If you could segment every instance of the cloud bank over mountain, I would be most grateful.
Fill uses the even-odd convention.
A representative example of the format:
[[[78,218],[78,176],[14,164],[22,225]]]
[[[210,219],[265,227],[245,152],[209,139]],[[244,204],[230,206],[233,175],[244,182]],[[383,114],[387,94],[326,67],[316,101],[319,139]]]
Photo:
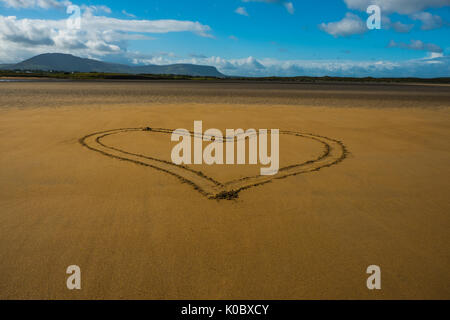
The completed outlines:
[[[67,19],[53,20],[18,18],[14,16],[0,16],[0,62],[14,62],[44,52],[60,52],[89,57],[100,57],[112,54],[127,53],[127,40],[154,40],[154,35],[178,32],[190,32],[202,37],[212,37],[210,27],[195,21],[172,20],[139,20],[133,19],[127,20],[94,15],[94,11],[99,11],[98,7],[87,7],[81,18],[82,29],[68,28]],[[46,0],[42,3],[37,1],[44,9],[52,4],[56,6],[57,2]],[[33,5],[25,1],[23,6]],[[11,5],[16,2],[11,0]]]
[[[431,55],[427,58],[405,61],[396,62],[379,60],[378,61],[312,60],[281,60],[268,58],[258,59],[251,57],[236,59],[228,59],[216,56],[210,57],[191,57],[183,59],[170,57],[166,55],[146,60],[145,63],[150,64],[188,63],[214,66],[222,73],[231,76],[252,76],[256,77],[267,76],[338,76],[361,77],[447,77],[450,73],[450,58],[439,55]],[[136,63],[145,61],[135,61]]]

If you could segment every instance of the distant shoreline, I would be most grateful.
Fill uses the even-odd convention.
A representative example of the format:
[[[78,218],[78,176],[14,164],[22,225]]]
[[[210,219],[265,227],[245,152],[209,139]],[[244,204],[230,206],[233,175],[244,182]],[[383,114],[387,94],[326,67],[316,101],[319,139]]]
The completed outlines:
[[[84,73],[52,72],[38,71],[34,72],[0,71],[0,82],[33,81],[195,81],[220,82],[225,83],[230,82],[234,83],[239,82],[292,83],[331,83],[342,84],[346,83],[357,84],[399,84],[422,85],[450,85],[450,77],[446,78],[378,78],[368,77],[364,78],[342,77],[308,77],[304,76],[294,77],[231,77],[221,78],[202,76],[174,75],[146,74],[142,74],[96,73]]]

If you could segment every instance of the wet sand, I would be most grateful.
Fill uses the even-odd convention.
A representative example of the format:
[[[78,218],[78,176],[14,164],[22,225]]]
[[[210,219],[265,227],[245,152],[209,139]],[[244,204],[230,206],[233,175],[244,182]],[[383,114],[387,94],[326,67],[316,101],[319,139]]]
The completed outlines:
[[[450,219],[449,184],[450,170],[450,90],[444,86],[242,83],[140,82],[0,83],[0,299],[370,299],[450,299]],[[210,200],[189,184],[166,172],[102,154],[80,144],[80,139],[92,133],[123,128],[184,128],[192,130],[194,120],[202,120],[205,128],[265,128],[312,134],[342,142],[348,153],[343,161],[316,171],[301,173],[241,191],[235,200]],[[142,156],[168,160],[173,146],[169,136],[137,131],[120,135],[104,137],[104,142],[117,149]],[[304,138],[282,137],[280,141],[281,166],[289,166],[317,158],[323,151],[323,145]],[[221,183],[256,173],[261,166],[224,167],[190,166]],[[382,269],[382,291],[369,291],[366,287],[366,268],[374,263]],[[75,264],[82,269],[82,291],[69,291],[66,287],[66,267]]]

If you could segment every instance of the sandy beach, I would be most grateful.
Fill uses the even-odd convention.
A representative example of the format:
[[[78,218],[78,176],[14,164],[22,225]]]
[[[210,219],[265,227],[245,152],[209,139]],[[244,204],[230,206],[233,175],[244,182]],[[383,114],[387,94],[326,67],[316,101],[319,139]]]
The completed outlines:
[[[426,85],[249,83],[225,82],[31,82],[0,83],[0,299],[450,299],[450,181],[450,91],[448,87]],[[244,190],[233,200],[210,200],[191,185],[166,172],[102,154],[81,144],[79,140],[93,133],[124,128],[193,128],[194,120],[202,120],[205,128],[277,129],[322,137],[341,142],[345,149],[345,159],[317,171],[303,172]],[[171,135],[134,131],[105,137],[103,142],[111,147],[144,157],[170,161]],[[306,137],[280,136],[280,166],[287,167],[315,159],[323,153],[323,145]],[[219,166],[191,165],[192,169],[222,183],[257,174],[260,166]],[[82,291],[69,291],[66,287],[66,267],[77,264],[82,269]],[[366,286],[368,265],[380,265],[382,272],[382,291],[369,291]],[[341,156],[337,146],[333,146],[336,159]]]

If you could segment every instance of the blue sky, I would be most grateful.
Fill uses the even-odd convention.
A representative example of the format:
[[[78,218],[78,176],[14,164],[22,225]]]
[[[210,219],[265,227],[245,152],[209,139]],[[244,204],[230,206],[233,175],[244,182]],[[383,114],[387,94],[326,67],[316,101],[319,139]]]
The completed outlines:
[[[450,0],[329,0],[317,1],[291,0],[287,1],[269,0],[193,0],[189,1],[173,0],[122,1],[98,0],[93,1],[43,0],[0,0],[0,63],[16,62],[40,53],[51,52],[61,52],[108,61],[132,64],[155,64],[188,63],[214,65],[222,72],[229,75],[264,76],[327,75],[336,76],[408,76],[431,77],[450,76]],[[381,30],[368,30],[366,23],[369,16],[365,11],[370,4],[377,4],[381,10]],[[81,8],[81,24],[79,29],[68,28],[66,8],[72,4]]]

